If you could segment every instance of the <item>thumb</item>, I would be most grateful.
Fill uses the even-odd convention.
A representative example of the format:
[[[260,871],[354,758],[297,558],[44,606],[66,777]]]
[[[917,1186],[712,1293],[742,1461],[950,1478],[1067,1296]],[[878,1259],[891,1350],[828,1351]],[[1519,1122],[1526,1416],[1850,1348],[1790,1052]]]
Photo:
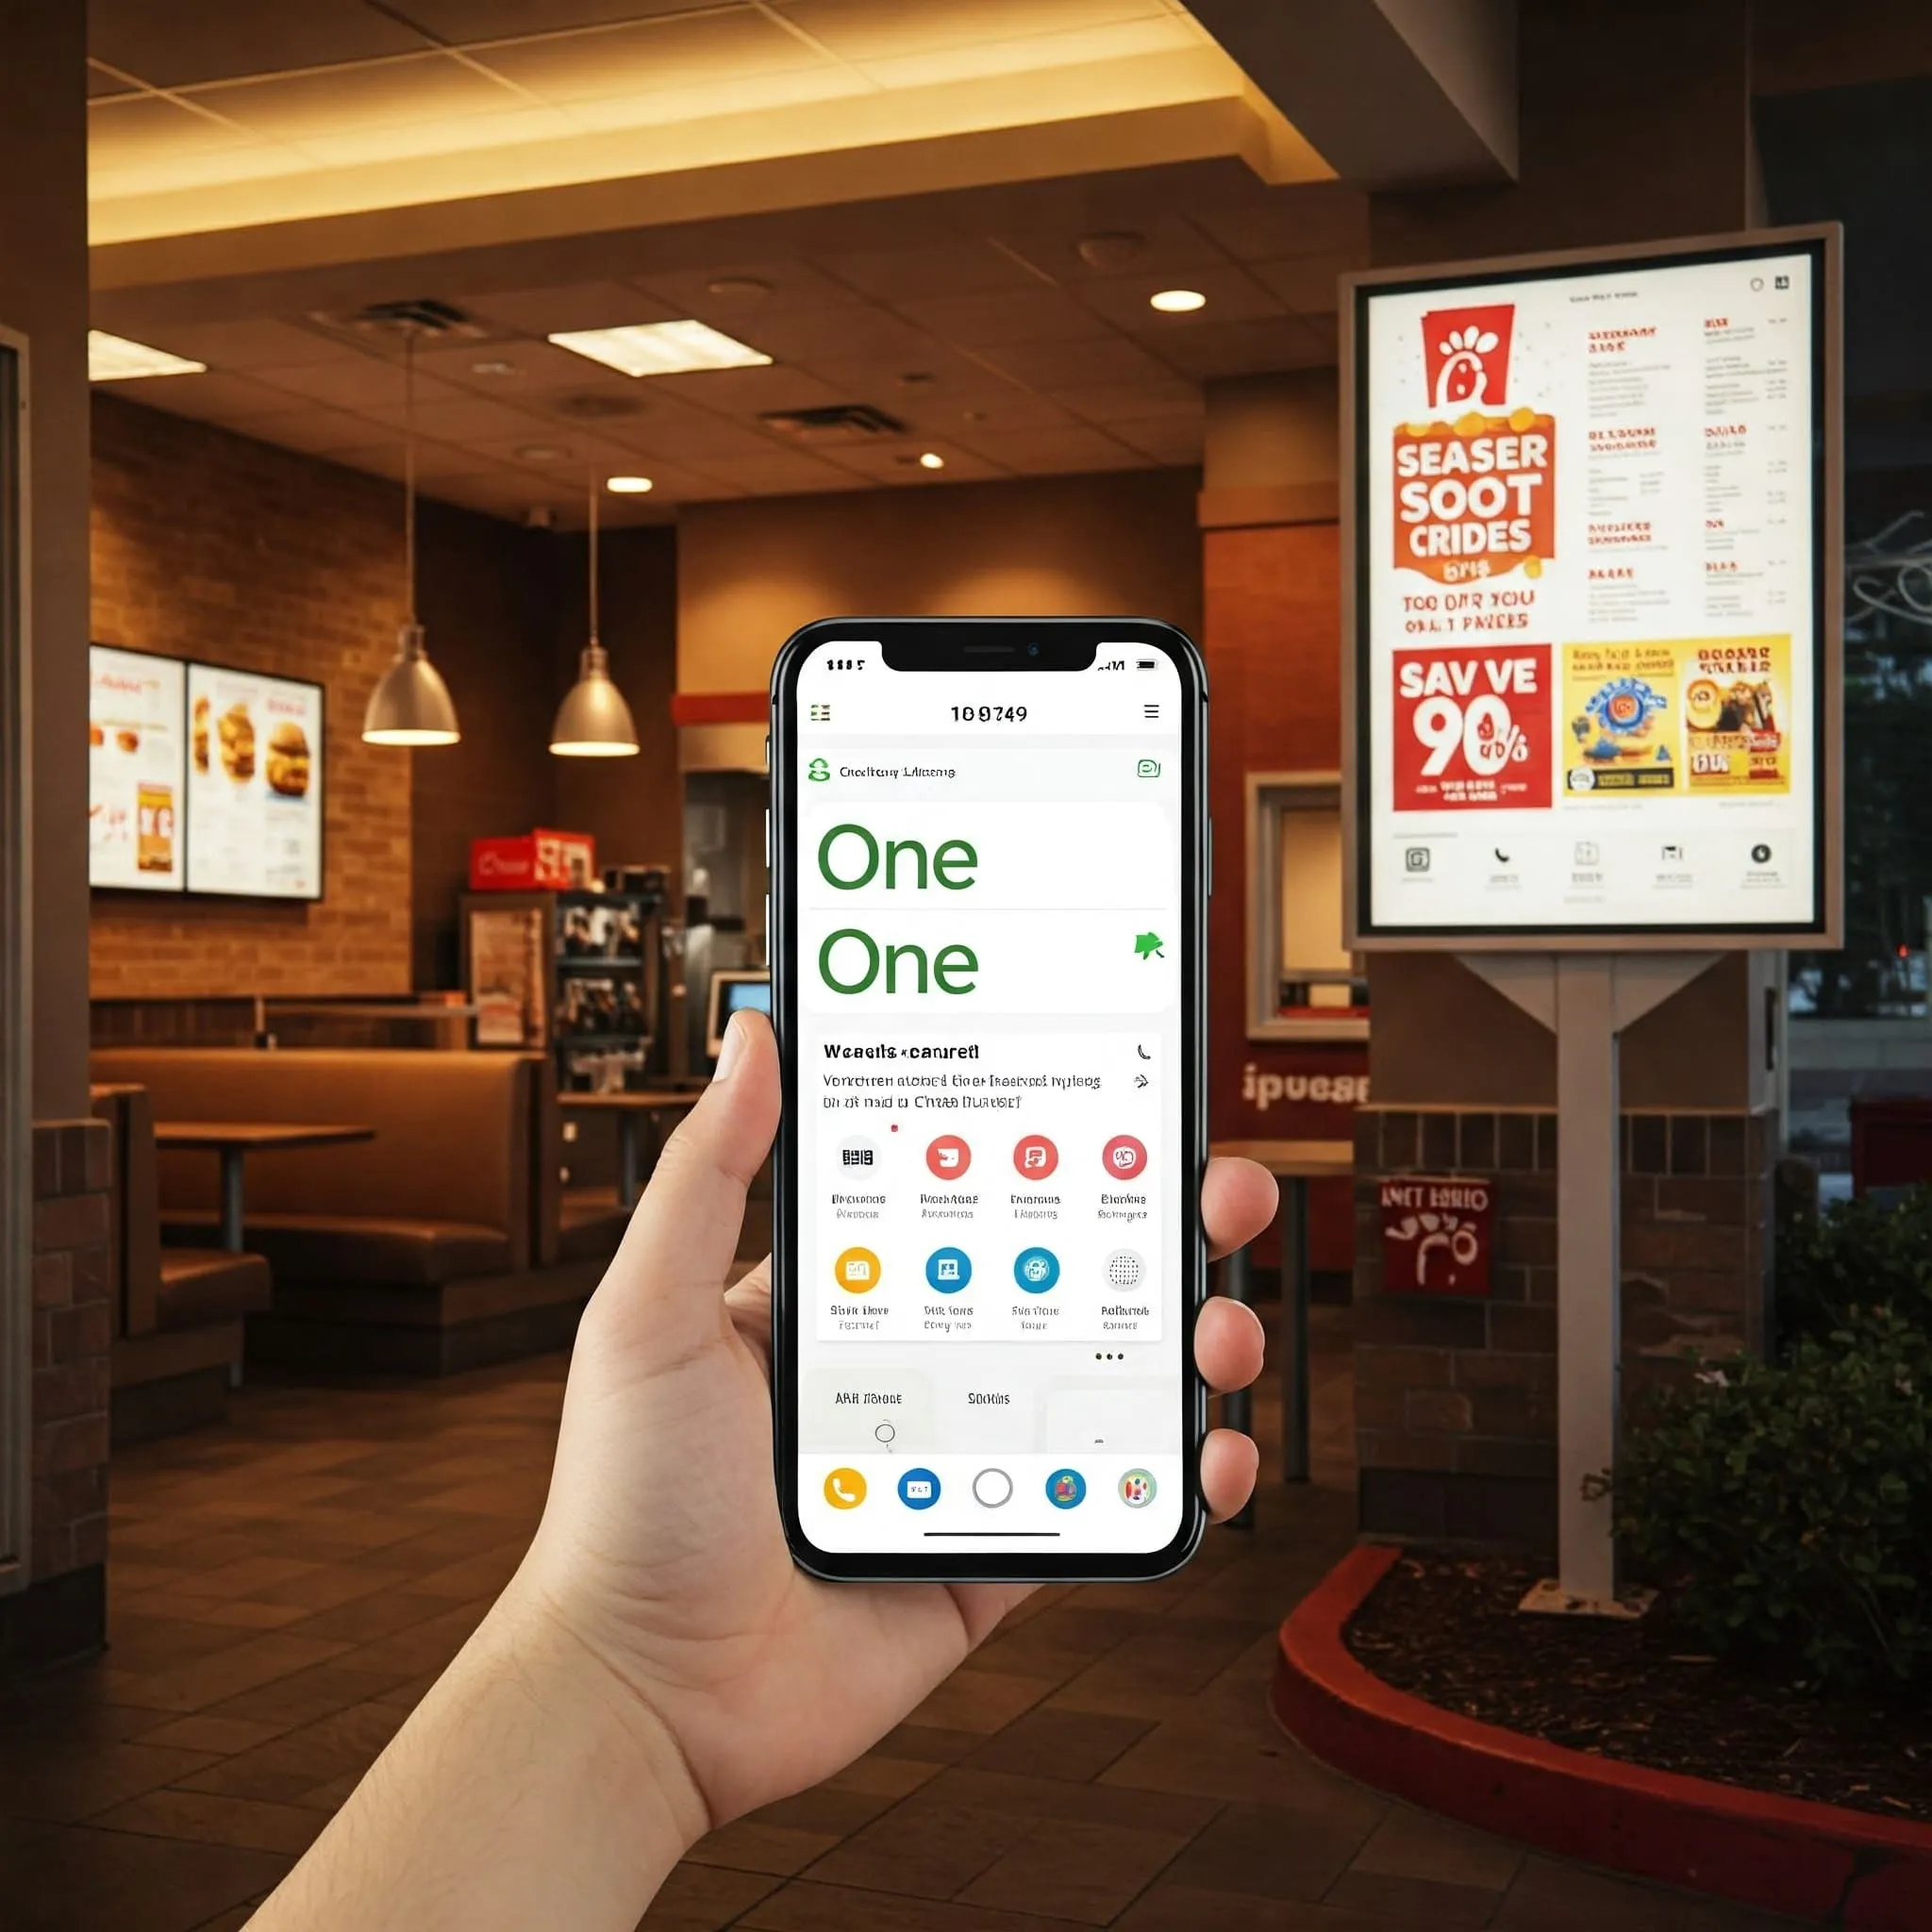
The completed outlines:
[[[599,1297],[614,1294],[625,1307],[649,1316],[655,1342],[675,1348],[696,1343],[717,1330],[721,1291],[738,1247],[747,1189],[770,1149],[779,1117],[781,1089],[774,1037],[763,1015],[740,1011],[728,1024],[715,1074],[701,1098],[668,1140],[600,1290]]]

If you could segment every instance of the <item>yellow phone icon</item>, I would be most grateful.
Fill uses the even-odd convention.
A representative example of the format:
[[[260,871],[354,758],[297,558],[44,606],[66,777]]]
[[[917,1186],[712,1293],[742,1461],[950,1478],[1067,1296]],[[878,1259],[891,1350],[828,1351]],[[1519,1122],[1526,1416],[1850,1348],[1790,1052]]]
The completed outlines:
[[[866,1498],[867,1487],[863,1474],[849,1466],[834,1469],[826,1477],[824,1486],[824,1498],[833,1507],[843,1510],[858,1507]]]

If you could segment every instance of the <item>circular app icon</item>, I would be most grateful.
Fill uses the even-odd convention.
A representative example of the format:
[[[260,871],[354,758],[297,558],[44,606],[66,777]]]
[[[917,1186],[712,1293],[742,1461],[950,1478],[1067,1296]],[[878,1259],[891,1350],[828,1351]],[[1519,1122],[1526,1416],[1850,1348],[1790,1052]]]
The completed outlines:
[[[865,1501],[867,1487],[863,1474],[851,1467],[840,1467],[830,1472],[824,1481],[824,1494],[826,1501],[834,1509],[848,1510],[858,1507]]]
[[[908,1507],[919,1510],[931,1508],[941,1497],[941,1482],[936,1474],[928,1469],[913,1468],[902,1473],[897,1485],[900,1499]]]
[[[1058,1157],[1057,1146],[1049,1138],[1040,1135],[1029,1135],[1018,1141],[1013,1152],[1014,1167],[1023,1179],[1037,1181],[1043,1180],[1053,1174],[1058,1166]]]
[[[978,1473],[974,1479],[972,1491],[975,1501],[983,1507],[992,1508],[1003,1507],[1012,1496],[1014,1487],[1010,1475],[1000,1468],[988,1468]]]
[[[969,1144],[958,1135],[946,1134],[934,1139],[926,1148],[925,1159],[930,1172],[941,1180],[955,1180],[964,1176],[971,1165],[972,1154]]]
[[[1058,1508],[1070,1509],[1078,1506],[1085,1498],[1087,1488],[1084,1477],[1075,1469],[1064,1468],[1055,1472],[1046,1479],[1045,1493],[1050,1503]]]
[[[1145,1265],[1141,1257],[1135,1252],[1123,1249],[1114,1251],[1106,1258],[1105,1273],[1108,1286],[1116,1290],[1131,1290],[1141,1285],[1145,1274]]]
[[[970,1258],[961,1249],[951,1245],[935,1250],[927,1258],[925,1264],[925,1278],[932,1289],[941,1293],[957,1293],[968,1286],[972,1278],[973,1270]]]
[[[878,1257],[869,1249],[855,1246],[847,1249],[839,1255],[834,1264],[835,1283],[841,1291],[856,1294],[864,1294],[877,1286],[881,1276],[881,1266]]]
[[[1030,1247],[1021,1252],[1014,1262],[1014,1277],[1019,1286],[1027,1292],[1038,1294],[1047,1292],[1055,1287],[1059,1277],[1060,1266],[1057,1257],[1050,1251],[1041,1247]]]
[[[1141,1507],[1151,1503],[1157,1492],[1158,1486],[1155,1477],[1146,1470],[1135,1469],[1125,1473],[1119,1480],[1118,1492],[1122,1501],[1131,1507]]]
[[[1103,1163],[1107,1174],[1118,1180],[1138,1176],[1147,1165],[1147,1149],[1139,1139],[1130,1135],[1122,1135],[1109,1140],[1103,1151]]]
[[[1750,854],[1753,863],[1761,866],[1766,865],[1771,861],[1773,855],[1772,847],[1767,843],[1760,842],[1753,846]]]

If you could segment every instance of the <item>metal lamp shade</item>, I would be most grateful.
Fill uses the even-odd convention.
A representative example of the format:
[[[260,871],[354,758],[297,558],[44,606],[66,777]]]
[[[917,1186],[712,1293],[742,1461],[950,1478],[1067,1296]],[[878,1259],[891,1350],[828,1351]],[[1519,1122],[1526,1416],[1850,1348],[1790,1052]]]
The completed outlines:
[[[362,737],[367,742],[393,746],[437,746],[458,742],[460,734],[454,705],[442,677],[427,658],[422,626],[411,624],[401,626],[396,658],[371,695],[365,713]]]
[[[621,691],[608,675],[607,652],[593,642],[581,653],[579,677],[560,705],[553,725],[550,746],[552,754],[568,757],[624,757],[637,755],[641,749],[631,712]]]

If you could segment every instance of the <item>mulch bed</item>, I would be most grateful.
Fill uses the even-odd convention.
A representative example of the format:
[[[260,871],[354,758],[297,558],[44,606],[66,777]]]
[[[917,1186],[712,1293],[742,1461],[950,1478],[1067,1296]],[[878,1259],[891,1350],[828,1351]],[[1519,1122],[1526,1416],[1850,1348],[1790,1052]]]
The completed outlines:
[[[1900,1819],[1932,1820],[1932,1715],[1903,1701],[1826,1701],[1709,1659],[1658,1604],[1641,1622],[1618,1623],[1518,1613],[1517,1603],[1545,1570],[1495,1558],[1406,1557],[1394,1565],[1348,1626],[1345,1641],[1357,1660],[1383,1681],[1451,1711],[1575,1750],[1676,1773]]]

